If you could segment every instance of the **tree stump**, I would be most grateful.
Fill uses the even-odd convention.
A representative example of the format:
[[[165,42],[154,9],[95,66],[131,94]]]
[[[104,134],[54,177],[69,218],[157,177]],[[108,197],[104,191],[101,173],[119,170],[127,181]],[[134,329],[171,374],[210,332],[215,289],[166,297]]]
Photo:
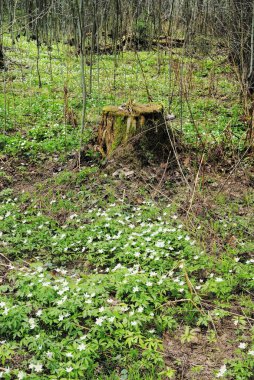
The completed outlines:
[[[103,108],[102,119],[99,127],[98,140],[99,148],[102,154],[108,157],[112,155],[117,148],[124,147],[129,143],[139,141],[143,148],[149,150],[153,150],[160,145],[168,141],[167,131],[165,121],[163,106],[159,104],[150,104],[146,105],[142,104],[137,104],[133,102],[129,102],[118,107],[116,106],[108,106]]]

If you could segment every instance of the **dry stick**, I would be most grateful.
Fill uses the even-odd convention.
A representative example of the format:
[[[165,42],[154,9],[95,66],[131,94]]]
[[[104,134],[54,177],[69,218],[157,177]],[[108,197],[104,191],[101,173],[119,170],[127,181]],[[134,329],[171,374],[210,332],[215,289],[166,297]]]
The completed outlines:
[[[163,180],[165,176],[168,166],[169,162],[170,155],[169,153],[167,160],[162,176],[157,186],[156,185],[156,190],[152,196],[153,200],[156,195],[157,191],[157,189],[160,187]]]
[[[139,66],[140,66],[141,71],[144,81],[147,94],[148,100],[150,102],[154,101],[153,100],[152,96],[151,96],[147,82],[147,81],[144,71],[143,67],[141,62],[137,51],[135,49],[135,52]]]
[[[204,153],[203,153],[201,158],[198,170],[196,176],[194,183],[194,185],[192,195],[190,200],[190,204],[188,209],[187,211],[187,215],[189,215],[190,211],[191,210],[194,198],[196,189],[198,183],[199,175],[203,162],[204,158]]]
[[[166,129],[171,146],[177,162],[177,164],[181,173],[182,177],[184,180],[184,181],[189,189],[190,191],[191,189],[191,188],[183,172],[179,159],[176,149],[173,143],[167,126],[165,117],[164,116],[165,126],[166,124]]]
[[[170,198],[165,194],[161,191],[157,189],[153,186],[151,184],[147,184],[155,191],[156,189],[157,192],[163,196],[169,201],[171,201],[171,198]]]
[[[0,262],[0,266],[6,267],[9,268],[15,268],[11,265],[13,264],[5,264]]]
[[[4,254],[0,253],[0,256],[6,260],[6,261],[12,265],[12,263]]]
[[[191,120],[193,124],[196,131],[197,136],[201,142],[203,146],[205,145],[203,141],[203,139],[199,131],[195,121],[191,107],[189,103],[188,97],[186,92],[185,94],[185,98],[188,109],[190,114]]]
[[[154,309],[157,310],[164,307],[170,305],[168,306],[175,304],[185,302],[190,302],[190,299],[179,299],[175,300],[171,300],[161,305]]]
[[[241,306],[241,310],[247,320],[250,327],[251,329],[253,327],[248,318],[248,317],[242,307]]]
[[[122,200],[122,203],[124,203],[126,193],[126,189],[124,188]]]
[[[234,315],[241,317],[245,317],[250,320],[253,321],[254,321],[254,319],[250,317],[248,317],[244,315],[238,313],[232,312],[228,310],[226,310],[226,307],[225,309],[229,314]],[[211,306],[212,302],[208,300],[201,302],[205,305]]]
[[[234,166],[232,170],[217,192],[216,191],[215,196],[219,193],[220,193],[226,183],[236,169],[241,163],[242,160],[251,148],[251,146],[249,146],[246,150],[245,152],[239,160]],[[245,232],[249,235],[253,237],[254,235],[254,234],[249,232],[245,227],[244,225],[239,222],[238,222],[244,229]],[[186,212],[186,210],[179,204],[178,204],[182,210]],[[220,217],[220,214],[216,213],[217,212],[213,211],[214,214]],[[162,192],[161,194],[165,196]]]
[[[169,201],[172,201],[172,199],[168,197],[165,193],[157,189],[158,190],[156,191]],[[182,211],[183,210],[186,214],[187,212],[187,210],[179,204],[178,205]],[[148,183],[148,187],[149,186],[154,190],[156,190],[156,188],[155,187]],[[193,228],[195,228],[194,224],[193,224],[191,219],[189,217],[189,222],[190,222]]]
[[[214,330],[217,337],[218,337],[218,335],[214,322],[210,313],[208,312],[207,314],[203,307],[202,303],[202,299],[201,298],[200,304],[201,308],[199,308],[197,304],[191,299],[191,303],[196,307],[203,316],[209,316]],[[196,291],[196,290],[192,284],[190,280],[187,272],[185,268],[184,269],[184,273],[186,280],[188,286],[191,292],[193,295],[192,290],[196,296],[199,297]]]
[[[233,167],[229,174],[226,178],[224,182],[223,182],[221,186],[218,190],[215,195],[216,195],[221,192],[225,185],[236,169],[241,163],[243,159],[247,154],[248,152],[251,148],[251,146],[249,146],[246,150],[242,156],[238,161]]]

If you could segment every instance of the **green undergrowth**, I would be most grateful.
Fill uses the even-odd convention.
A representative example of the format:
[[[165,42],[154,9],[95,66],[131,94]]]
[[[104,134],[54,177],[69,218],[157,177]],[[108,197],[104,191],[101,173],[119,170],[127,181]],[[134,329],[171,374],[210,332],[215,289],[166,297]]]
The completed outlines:
[[[2,191],[0,212],[1,228],[1,251],[11,262],[6,261],[7,276],[1,287],[0,316],[1,358],[4,369],[1,373],[3,378],[52,379],[140,379],[167,378],[167,373],[175,373],[172,369],[166,368],[163,359],[163,334],[175,331],[182,324],[191,330],[199,326],[205,336],[209,336],[219,322],[228,319],[235,323],[237,338],[235,343],[236,355],[245,359],[245,373],[252,370],[253,331],[246,331],[248,318],[254,313],[250,295],[254,289],[253,260],[244,255],[245,242],[239,242],[240,250],[227,251],[219,257],[208,255],[185,230],[173,206],[158,205],[147,202],[139,206],[117,203],[100,206],[95,205],[86,211],[73,208],[74,204],[65,195],[51,200],[52,217],[46,212],[50,207],[38,207],[40,202],[35,199],[25,199],[25,195],[14,197],[9,191]],[[230,311],[232,302],[245,309],[240,319]],[[54,208],[60,207],[66,210],[65,218],[61,221],[54,218]],[[227,365],[228,373],[238,367],[240,359]],[[192,340],[192,332],[186,331],[182,338],[183,342]],[[220,372],[218,367],[214,372],[214,376]],[[237,347],[244,342],[243,349]]]
[[[231,346],[230,355],[224,355],[210,367],[209,379],[252,380],[254,367],[253,294],[254,289],[253,252],[253,192],[242,194],[237,200],[219,192],[213,199],[215,207],[207,208],[188,223],[181,215],[183,202],[177,195],[173,176],[167,179],[170,189],[171,204],[167,204],[158,197],[152,203],[148,188],[158,184],[152,169],[145,183],[130,184],[136,179],[135,167],[131,178],[101,170],[91,147],[85,152],[86,165],[78,170],[72,163],[80,143],[79,128],[82,105],[79,60],[73,48],[60,44],[50,51],[42,44],[39,65],[42,85],[39,89],[36,62],[36,45],[22,38],[12,47],[9,37],[4,36],[8,69],[0,77],[0,271],[0,377],[6,379],[55,379],[138,380],[177,379],[182,377],[183,360],[177,349],[169,364],[166,342],[168,338],[194,350],[198,334],[216,350],[222,336],[227,335]],[[144,74],[154,101],[175,115],[174,128],[182,131],[183,140],[197,151],[201,142],[204,149],[217,145],[242,150],[246,127],[241,117],[243,112],[237,95],[238,85],[224,56],[212,54],[210,59],[183,55],[180,48],[169,52],[139,52],[142,69],[134,52],[126,52],[117,56],[95,56],[85,67],[88,93],[87,104],[87,123],[83,137],[84,145],[91,141],[103,107],[121,104],[128,101],[148,103]],[[207,378],[206,368],[190,363],[191,380]],[[204,191],[197,180],[196,193]],[[188,162],[183,172],[188,177]],[[91,72],[93,81],[91,89],[89,78]],[[231,325],[230,332],[222,328]],[[206,358],[209,367],[210,357],[210,352]]]
[[[116,58],[110,55],[95,56],[91,65],[88,56],[85,68],[87,95],[87,120],[90,125],[98,125],[103,106],[120,105],[130,99],[140,103],[148,103],[146,84],[155,103],[162,104],[167,111],[176,115],[174,127],[183,131],[185,141],[192,145],[193,143],[212,144],[220,143],[225,132],[230,131],[233,143],[242,148],[245,134],[245,126],[241,119],[243,112],[239,98],[235,95],[239,90],[230,66],[226,62],[225,57],[215,54],[210,58],[199,59],[198,57],[190,56],[183,57],[180,48],[172,51],[158,54],[156,51],[138,52],[142,68],[138,62],[135,53],[131,52],[120,53]],[[78,148],[79,140],[79,125],[81,117],[82,102],[80,76],[80,63],[73,48],[67,45],[58,44],[49,51],[45,45],[41,46],[39,66],[42,88],[38,86],[38,75],[36,62],[37,48],[35,42],[27,42],[23,37],[12,47],[10,37],[5,36],[4,44],[6,49],[8,71],[2,73],[0,85],[0,123],[1,127],[0,144],[2,153],[12,157],[17,156],[38,160],[46,154],[59,153],[65,154]],[[84,143],[91,139],[91,131],[86,129]]]

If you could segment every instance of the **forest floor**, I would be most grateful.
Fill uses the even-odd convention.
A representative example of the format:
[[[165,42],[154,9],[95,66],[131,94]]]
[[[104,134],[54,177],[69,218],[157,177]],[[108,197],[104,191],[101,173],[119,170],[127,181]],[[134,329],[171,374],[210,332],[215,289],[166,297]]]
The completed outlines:
[[[79,125],[82,102],[80,86],[79,60],[69,46],[55,46],[52,52],[42,46],[38,68],[36,64],[36,45],[22,40],[14,47],[6,38],[8,69],[0,76],[0,146],[1,150],[0,161],[0,357],[1,361],[0,376],[5,379],[128,379],[137,380],[168,379],[209,380],[220,378],[239,380],[253,379],[254,365],[254,269],[254,217],[254,178],[253,153],[245,144],[246,127],[239,98],[239,89],[233,72],[221,51],[214,51],[209,60],[197,53],[183,56],[181,49],[165,52],[139,52],[142,69],[134,52],[126,52],[116,57],[110,55],[96,57],[86,65],[87,85],[89,92],[81,167],[77,167],[77,151],[79,147]],[[176,115],[172,127],[175,133],[181,131],[181,138],[175,154],[162,153],[159,160],[147,153],[146,162],[141,162],[132,145],[120,150],[109,160],[104,160],[93,150],[103,105],[124,103],[130,98],[147,104],[146,81],[154,100]],[[38,88],[38,69],[43,86]]]

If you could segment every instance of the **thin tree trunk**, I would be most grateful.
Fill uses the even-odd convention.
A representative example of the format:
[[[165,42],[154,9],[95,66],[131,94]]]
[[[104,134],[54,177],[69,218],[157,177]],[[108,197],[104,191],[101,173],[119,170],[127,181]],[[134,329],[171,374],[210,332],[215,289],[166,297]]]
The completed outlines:
[[[86,80],[85,71],[85,35],[84,18],[85,20],[84,4],[82,0],[80,0],[80,3],[78,8],[79,10],[79,28],[80,50],[81,48],[80,57],[80,66],[81,74],[82,96],[82,113],[80,131],[80,141],[78,155],[78,166],[80,169],[81,153],[81,152],[83,144],[83,136],[86,123],[86,119],[87,97]]]
[[[0,70],[2,70],[6,67],[5,66],[4,54],[2,45],[0,43]]]

